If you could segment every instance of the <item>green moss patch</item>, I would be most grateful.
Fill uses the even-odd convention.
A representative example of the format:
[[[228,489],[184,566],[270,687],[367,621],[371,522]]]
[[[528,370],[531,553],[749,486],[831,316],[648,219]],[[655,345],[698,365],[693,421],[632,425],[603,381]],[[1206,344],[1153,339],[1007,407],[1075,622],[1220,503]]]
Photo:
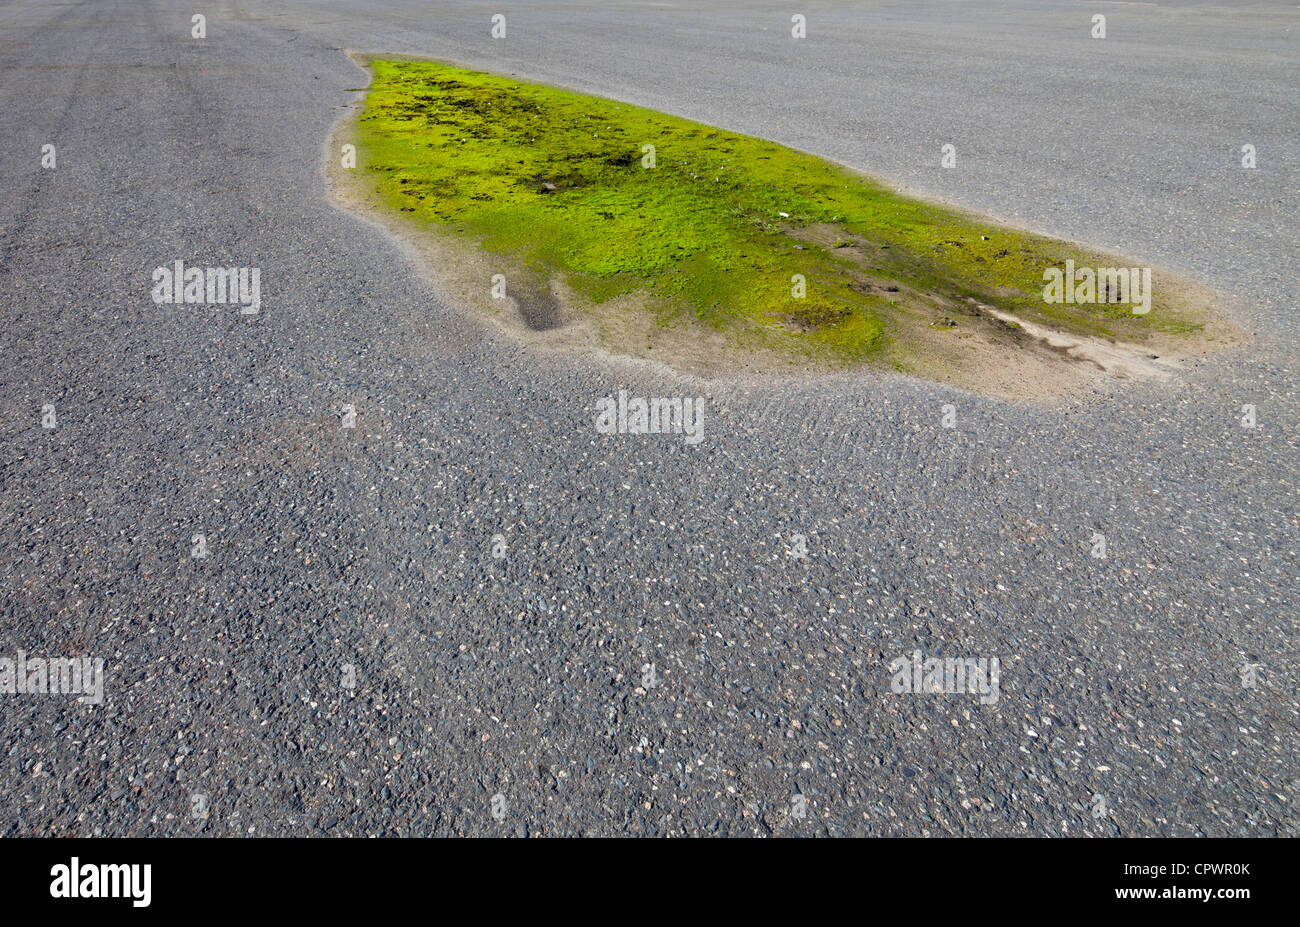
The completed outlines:
[[[756,344],[847,361],[882,360],[905,369],[923,368],[933,340],[997,331],[1007,346],[1025,341],[1015,327],[980,314],[981,304],[1069,333],[1142,343],[1155,334],[1179,338],[1199,333],[1206,306],[1155,274],[1150,313],[1136,316],[1128,304],[1050,304],[1043,299],[1044,269],[1067,265],[1103,267],[1135,264],[898,194],[879,183],[804,152],[627,104],[434,62],[373,59],[373,82],[357,124],[359,168],[381,203],[502,257],[502,270],[513,280],[545,281],[558,276],[591,307],[630,294],[664,326],[694,320]]]

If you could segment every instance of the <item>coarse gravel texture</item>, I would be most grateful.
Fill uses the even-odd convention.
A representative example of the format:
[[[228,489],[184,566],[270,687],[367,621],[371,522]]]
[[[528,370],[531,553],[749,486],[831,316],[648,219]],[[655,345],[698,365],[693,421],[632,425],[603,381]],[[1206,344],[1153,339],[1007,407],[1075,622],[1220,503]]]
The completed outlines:
[[[1296,296],[1300,203],[1298,11],[1292,3],[807,2],[808,39],[791,40],[788,4],[539,2],[507,9],[507,38],[489,38],[492,3],[103,0],[57,3],[11,0],[0,5],[0,432],[0,655],[100,655],[107,667],[105,704],[91,708],[66,696],[0,695],[0,833],[7,835],[679,835],[1297,835]],[[1170,268],[1234,294],[1249,346],[1199,362],[1172,384],[1128,384],[1051,405],[1002,402],[899,376],[698,382],[649,365],[527,349],[439,299],[397,241],[330,201],[323,169],[326,140],[366,79],[344,51],[434,56],[609,96],[833,157],[927,195]],[[154,306],[150,271],[175,261],[261,268],[263,311],[248,317],[227,306]],[[705,396],[705,441],[595,433],[595,401],[622,388],[637,396]],[[889,661],[918,649],[926,656],[1000,657],[1000,698],[891,693]],[[1107,39],[1088,38],[1092,13],[1107,15]],[[956,145],[958,168],[939,168],[941,144]],[[1261,664],[1256,687],[1243,687],[1241,664]],[[207,16],[207,38],[189,37],[194,12]],[[57,145],[57,169],[40,168],[44,143]],[[192,534],[206,534],[208,557],[191,557]],[[1245,143],[1257,146],[1258,168],[1239,166]],[[41,428],[42,405],[56,406],[57,429]],[[1258,428],[1241,427],[1242,405],[1255,405]]]

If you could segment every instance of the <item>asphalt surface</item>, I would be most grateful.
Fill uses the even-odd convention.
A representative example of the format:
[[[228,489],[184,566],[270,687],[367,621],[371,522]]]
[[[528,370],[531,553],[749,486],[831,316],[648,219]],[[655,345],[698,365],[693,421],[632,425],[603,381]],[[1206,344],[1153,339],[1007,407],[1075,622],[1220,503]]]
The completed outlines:
[[[0,832],[6,835],[373,834],[1295,835],[1298,831],[1296,254],[1300,254],[1300,12],[1293,3],[804,3],[809,38],[791,40],[789,4],[539,3],[507,8],[507,38],[489,38],[495,3],[0,2],[0,515],[1,655],[102,656],[107,674],[102,706],[54,695],[0,694]],[[377,227],[331,204],[322,167],[331,128],[366,80],[344,51],[426,54],[608,95],[811,150],[947,200],[1181,271],[1236,296],[1249,346],[1199,363],[1173,384],[1135,384],[1050,407],[993,400],[898,376],[699,384],[647,365],[536,353],[496,335],[437,297],[403,250]],[[261,268],[262,312],[152,303],[150,272],[173,261]],[[624,388],[636,396],[705,396],[704,441],[596,433],[595,402]],[[888,662],[919,649],[925,656],[1000,657],[1000,698],[891,692]],[[1088,38],[1094,12],[1108,16],[1106,40]],[[939,168],[941,144],[956,145],[958,169]],[[193,13],[207,15],[207,38],[189,37]],[[1242,663],[1260,664],[1254,688],[1242,685]],[[790,557],[793,534],[806,536],[808,558]],[[206,534],[208,556],[191,557],[192,534]],[[1258,428],[1241,427],[1242,405],[1256,406]],[[1257,146],[1258,168],[1239,165],[1246,143]],[[56,145],[57,168],[40,167],[45,143]],[[1090,555],[1093,532],[1105,534],[1106,558]],[[341,428],[342,405],[355,405],[356,428]]]

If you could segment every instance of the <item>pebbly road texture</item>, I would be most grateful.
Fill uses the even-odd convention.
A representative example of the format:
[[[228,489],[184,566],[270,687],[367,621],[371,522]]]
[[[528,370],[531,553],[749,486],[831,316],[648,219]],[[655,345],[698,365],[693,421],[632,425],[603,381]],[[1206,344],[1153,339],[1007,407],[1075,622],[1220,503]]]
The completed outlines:
[[[808,38],[790,39],[790,4],[302,2],[0,2],[0,584],[0,656],[99,656],[107,674],[102,705],[80,705],[71,695],[0,694],[0,827],[5,835],[370,834],[1296,835],[1297,831],[1297,256],[1300,252],[1299,12],[1292,3],[805,2]],[[344,51],[426,54],[619,98],[808,149],[959,204],[1176,269],[1239,297],[1248,347],[1197,364],[1173,384],[1135,384],[1049,406],[1003,402],[897,376],[701,383],[646,365],[537,353],[508,341],[439,299],[396,241],[329,200],[323,170],[328,135],[367,79]],[[260,268],[262,311],[153,304],[150,273],[174,261]],[[595,402],[622,389],[639,396],[704,396],[704,441],[596,433]],[[912,655],[1000,659],[998,697],[891,692],[890,661]],[[507,37],[490,38],[491,14],[507,13]],[[190,38],[193,13],[206,15],[206,39]],[[938,166],[944,143],[957,149],[957,169]],[[1107,38],[1088,36],[1096,12],[1107,16]],[[1241,145],[1256,146],[1257,168],[1241,167]]]

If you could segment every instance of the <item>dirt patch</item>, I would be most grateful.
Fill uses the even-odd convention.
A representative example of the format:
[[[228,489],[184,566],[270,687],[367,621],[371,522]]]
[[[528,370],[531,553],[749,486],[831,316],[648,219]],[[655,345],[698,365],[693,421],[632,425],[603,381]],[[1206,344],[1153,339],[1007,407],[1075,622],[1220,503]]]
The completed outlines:
[[[562,308],[560,302],[549,290],[535,289],[518,295],[515,299],[517,310],[524,324],[532,331],[537,332],[555,329],[562,324]]]
[[[583,298],[558,277],[538,279],[504,255],[493,254],[465,236],[415,220],[382,204],[362,174],[341,168],[337,154],[342,144],[353,140],[362,101],[354,102],[327,143],[326,173],[334,202],[388,230],[416,259],[426,279],[448,303],[475,309],[474,315],[524,344],[547,351],[579,351],[645,360],[708,379],[757,374],[805,376],[856,370],[868,377],[881,367],[1005,398],[1049,400],[1108,387],[1119,380],[1172,378],[1186,357],[1241,343],[1241,334],[1218,313],[1204,313],[1205,336],[1194,339],[1155,336],[1142,347],[1079,334],[1065,334],[958,293],[907,286],[898,270],[907,259],[885,244],[849,234],[839,225],[792,225],[784,230],[792,240],[816,246],[855,266],[851,288],[889,305],[888,350],[875,365],[840,363],[789,349],[789,338],[777,338],[793,326],[807,332],[808,318],[772,316],[767,326],[748,322],[722,331],[685,312],[669,312],[650,295],[624,295],[601,303]],[[1220,296],[1194,284],[1178,281],[1187,305],[1213,305]],[[507,279],[505,296],[493,297],[492,280],[499,273]],[[559,185],[557,178],[538,176],[529,183]]]

